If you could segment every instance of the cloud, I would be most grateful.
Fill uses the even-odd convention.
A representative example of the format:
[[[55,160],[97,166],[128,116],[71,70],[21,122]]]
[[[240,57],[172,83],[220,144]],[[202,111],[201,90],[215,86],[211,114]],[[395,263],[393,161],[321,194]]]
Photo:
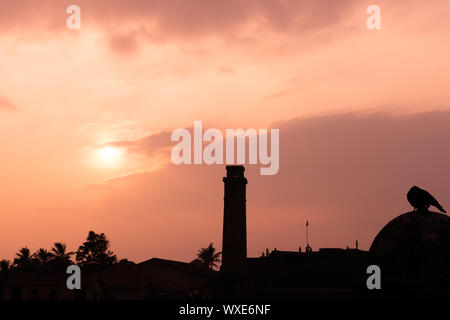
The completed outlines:
[[[65,9],[74,2],[67,0],[48,0],[37,3],[30,0],[0,1],[0,33],[11,35],[15,33],[22,35],[20,39],[42,39],[46,36],[65,34],[71,36],[93,31],[103,36],[106,46],[114,53],[124,57],[139,52],[140,47],[148,43],[176,43],[185,50],[191,51],[190,47],[195,41],[195,47],[199,46],[201,40],[211,40],[222,51],[234,45],[250,47],[261,55],[278,52],[286,53],[287,49],[293,47],[304,50],[314,47],[362,30],[366,31],[364,20],[366,14],[365,9],[372,3],[367,1],[347,0],[334,1],[326,0],[217,0],[213,1],[195,0],[188,1],[182,0],[152,0],[130,0],[125,2],[120,0],[78,0],[77,4],[81,9],[82,26],[80,31],[75,32],[66,28],[66,21],[69,16]],[[384,17],[393,16],[396,21],[417,4],[418,0],[380,1]],[[431,9],[446,5],[443,0],[431,0],[422,6]],[[211,47],[211,43],[207,43],[204,47]],[[23,36],[29,32],[33,36]],[[421,6],[419,13],[425,11]]]
[[[0,97],[0,112],[1,110],[12,111],[16,110],[19,108],[14,104],[12,103],[8,100],[6,98]]]
[[[136,33],[129,33],[127,34],[114,34],[110,37],[109,41],[110,49],[114,52],[123,55],[128,55],[134,53],[139,49],[139,45],[138,36]]]
[[[130,152],[144,154],[149,156],[153,155],[158,152],[160,152],[164,149],[168,147],[172,144],[171,139],[170,141],[171,132],[167,131],[162,131],[157,133],[148,135],[142,138],[136,140],[118,141],[113,141],[106,144],[108,146],[114,147],[125,148]]]
[[[236,71],[231,67],[224,66],[220,66],[218,67],[217,68],[217,73],[220,75],[235,75],[236,73]]]
[[[261,100],[265,101],[269,101],[286,96],[287,95],[291,92],[292,92],[292,89],[286,89],[288,90],[283,90],[270,94],[266,96]]]
[[[250,0],[246,1],[234,0],[217,0],[213,1],[195,0],[188,1],[180,0],[164,1],[130,0],[125,2],[117,0],[78,0],[77,5],[81,8],[82,32],[85,28],[98,30],[105,34],[113,51],[123,54],[134,52],[138,49],[140,41],[165,41],[171,39],[185,40],[209,37],[224,39],[231,41],[248,38],[250,34],[268,31],[279,33],[305,34],[338,24],[358,1],[354,0],[329,1],[325,0]],[[0,26],[3,32],[17,31],[58,33],[69,32],[65,27],[68,16],[66,9],[73,2],[65,0],[49,0],[37,3],[29,0],[19,0],[15,1],[1,1],[0,6]],[[256,26],[257,30],[249,31],[250,26]]]

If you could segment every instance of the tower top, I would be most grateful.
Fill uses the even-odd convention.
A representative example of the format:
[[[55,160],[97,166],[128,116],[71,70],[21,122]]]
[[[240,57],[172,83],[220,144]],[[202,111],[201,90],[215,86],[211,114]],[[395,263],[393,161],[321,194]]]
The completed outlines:
[[[245,169],[244,166],[240,165],[230,165],[226,166],[227,174],[227,176],[228,178],[233,177],[243,177]]]

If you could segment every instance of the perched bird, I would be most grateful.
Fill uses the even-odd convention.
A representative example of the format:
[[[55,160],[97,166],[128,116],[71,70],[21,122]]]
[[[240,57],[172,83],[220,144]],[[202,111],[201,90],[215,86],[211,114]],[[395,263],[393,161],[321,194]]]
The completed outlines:
[[[414,209],[419,211],[421,210],[428,211],[429,206],[433,206],[440,210],[441,212],[446,213],[444,209],[434,197],[428,192],[414,185],[407,193],[407,199],[410,204],[414,207]]]

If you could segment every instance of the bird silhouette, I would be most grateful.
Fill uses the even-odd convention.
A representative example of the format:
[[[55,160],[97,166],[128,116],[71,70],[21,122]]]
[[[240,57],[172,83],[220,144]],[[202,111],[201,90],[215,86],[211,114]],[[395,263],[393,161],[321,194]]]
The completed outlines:
[[[415,210],[421,211],[428,211],[429,206],[433,206],[445,214],[446,212],[444,209],[436,199],[427,191],[420,188],[414,185],[407,193],[407,199],[409,203],[413,206]]]

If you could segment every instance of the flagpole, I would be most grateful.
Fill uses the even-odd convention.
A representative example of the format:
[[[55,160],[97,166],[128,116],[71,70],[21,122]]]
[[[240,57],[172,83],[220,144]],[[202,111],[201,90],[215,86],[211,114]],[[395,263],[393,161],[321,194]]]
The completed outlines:
[[[307,247],[309,244],[308,229],[309,224],[307,219],[306,226],[306,241],[307,239],[306,243],[307,241]]]

